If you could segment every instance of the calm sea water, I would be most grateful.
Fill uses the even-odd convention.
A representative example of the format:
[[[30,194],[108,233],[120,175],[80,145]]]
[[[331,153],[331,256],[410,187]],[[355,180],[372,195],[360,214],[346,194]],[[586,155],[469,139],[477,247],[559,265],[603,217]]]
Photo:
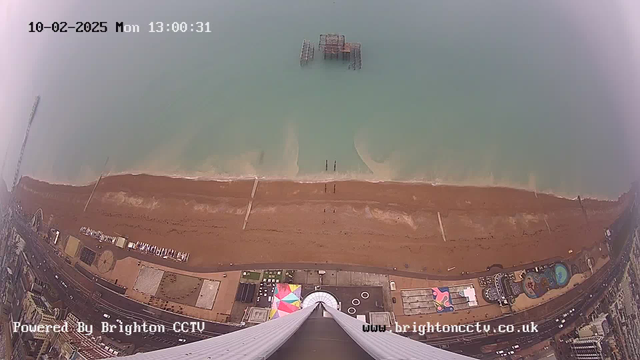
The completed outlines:
[[[8,162],[15,161],[33,96],[42,96],[22,169],[26,175],[62,183],[85,183],[97,179],[108,156],[110,173],[137,172],[218,178],[249,176],[311,180],[331,177],[466,184],[518,186],[572,196],[580,193],[614,198],[628,187],[633,177],[633,110],[629,99],[637,87],[631,45],[633,40],[614,6],[548,1],[525,2],[491,1],[435,2],[423,1],[276,1],[208,1],[135,3],[66,1],[64,5],[14,3],[6,9],[14,29],[7,66],[16,71],[4,82],[7,102],[3,115],[14,124]],[[345,62],[317,59],[303,69],[298,62],[301,40],[310,38],[317,48],[319,33],[343,33],[349,41],[362,43],[363,70],[349,71]],[[109,32],[104,34],[27,34],[28,21],[109,21]],[[210,22],[211,33],[148,33],[149,22]],[[140,25],[142,34],[115,34],[115,20]],[[4,177],[8,179],[13,166],[7,166]],[[330,172],[323,172],[328,159]]]

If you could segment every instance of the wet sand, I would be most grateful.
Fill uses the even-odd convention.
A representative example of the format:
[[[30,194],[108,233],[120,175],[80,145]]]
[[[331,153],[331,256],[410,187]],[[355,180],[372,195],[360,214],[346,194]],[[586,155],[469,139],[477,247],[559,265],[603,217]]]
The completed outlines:
[[[102,179],[86,212],[82,213],[94,185],[80,187],[49,184],[25,177],[18,186],[17,197],[25,211],[32,213],[42,207],[45,223],[53,213],[52,225],[77,237],[80,226],[87,226],[111,234],[123,234],[133,241],[140,241],[191,253],[189,267],[196,271],[229,264],[288,263],[292,262],[350,264],[442,275],[484,271],[489,265],[500,264],[506,268],[559,257],[566,258],[604,240],[603,229],[611,224],[625,208],[632,197],[626,194],[616,201],[583,200],[584,212],[577,201],[515,189],[447,186],[401,183],[335,182],[325,183],[298,183],[286,181],[259,181],[246,229],[242,230],[254,183],[253,179],[229,182],[203,181],[141,175],[119,175]]]

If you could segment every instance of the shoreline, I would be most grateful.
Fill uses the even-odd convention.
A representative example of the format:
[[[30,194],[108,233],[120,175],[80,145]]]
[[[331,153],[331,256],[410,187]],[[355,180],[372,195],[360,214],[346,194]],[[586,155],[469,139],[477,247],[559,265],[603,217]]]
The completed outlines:
[[[587,194],[570,194],[548,190],[539,190],[531,187],[514,184],[505,184],[490,182],[475,183],[471,181],[450,182],[435,180],[424,180],[420,179],[408,180],[396,180],[378,179],[354,176],[350,173],[332,177],[330,172],[294,178],[250,175],[236,176],[183,175],[179,174],[164,174],[144,171],[138,172],[124,171],[115,173],[108,173],[103,175],[102,179],[126,176],[147,176],[159,178],[180,179],[195,181],[208,182],[228,183],[242,181],[252,181],[256,179],[261,182],[273,182],[304,184],[340,183],[357,182],[376,184],[403,185],[426,185],[437,187],[518,190],[534,193],[532,194],[550,196],[562,199],[576,200],[579,195],[583,200],[608,201],[616,201],[629,190],[620,193],[617,198],[599,195]],[[23,177],[53,185],[57,185],[77,187],[94,186],[98,177],[93,181],[72,183],[42,180],[24,174]],[[628,187],[631,188],[631,182]]]

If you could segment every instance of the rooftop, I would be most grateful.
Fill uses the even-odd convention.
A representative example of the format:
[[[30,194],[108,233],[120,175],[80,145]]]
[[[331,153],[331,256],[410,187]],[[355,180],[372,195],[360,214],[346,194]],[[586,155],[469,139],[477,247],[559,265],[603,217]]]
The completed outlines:
[[[38,295],[30,292],[30,296],[37,308],[41,310],[43,314],[49,315],[53,315],[49,310],[46,304],[43,299]]]
[[[310,360],[322,360],[326,359],[341,360],[366,360],[373,359],[362,348],[358,346],[338,324],[331,318],[323,316],[322,308],[318,307],[314,311],[302,325],[299,330],[272,355],[268,360],[280,360],[299,359],[303,353],[304,358]],[[317,340],[322,338],[322,342]]]
[[[72,346],[76,348],[81,355],[90,360],[95,359],[102,359],[111,357],[115,356],[103,347],[96,341],[85,335],[75,331],[70,331],[64,334],[68,337],[68,341]]]

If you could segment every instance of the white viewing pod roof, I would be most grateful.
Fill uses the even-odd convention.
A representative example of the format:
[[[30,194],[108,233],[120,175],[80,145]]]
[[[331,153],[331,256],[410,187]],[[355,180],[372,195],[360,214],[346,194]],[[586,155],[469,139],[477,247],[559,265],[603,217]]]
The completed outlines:
[[[327,292],[323,291],[317,291],[312,293],[311,293],[304,298],[301,307],[306,308],[311,306],[314,307],[319,303],[323,303],[325,306],[330,307],[334,309],[338,309],[338,300],[331,294]]]

